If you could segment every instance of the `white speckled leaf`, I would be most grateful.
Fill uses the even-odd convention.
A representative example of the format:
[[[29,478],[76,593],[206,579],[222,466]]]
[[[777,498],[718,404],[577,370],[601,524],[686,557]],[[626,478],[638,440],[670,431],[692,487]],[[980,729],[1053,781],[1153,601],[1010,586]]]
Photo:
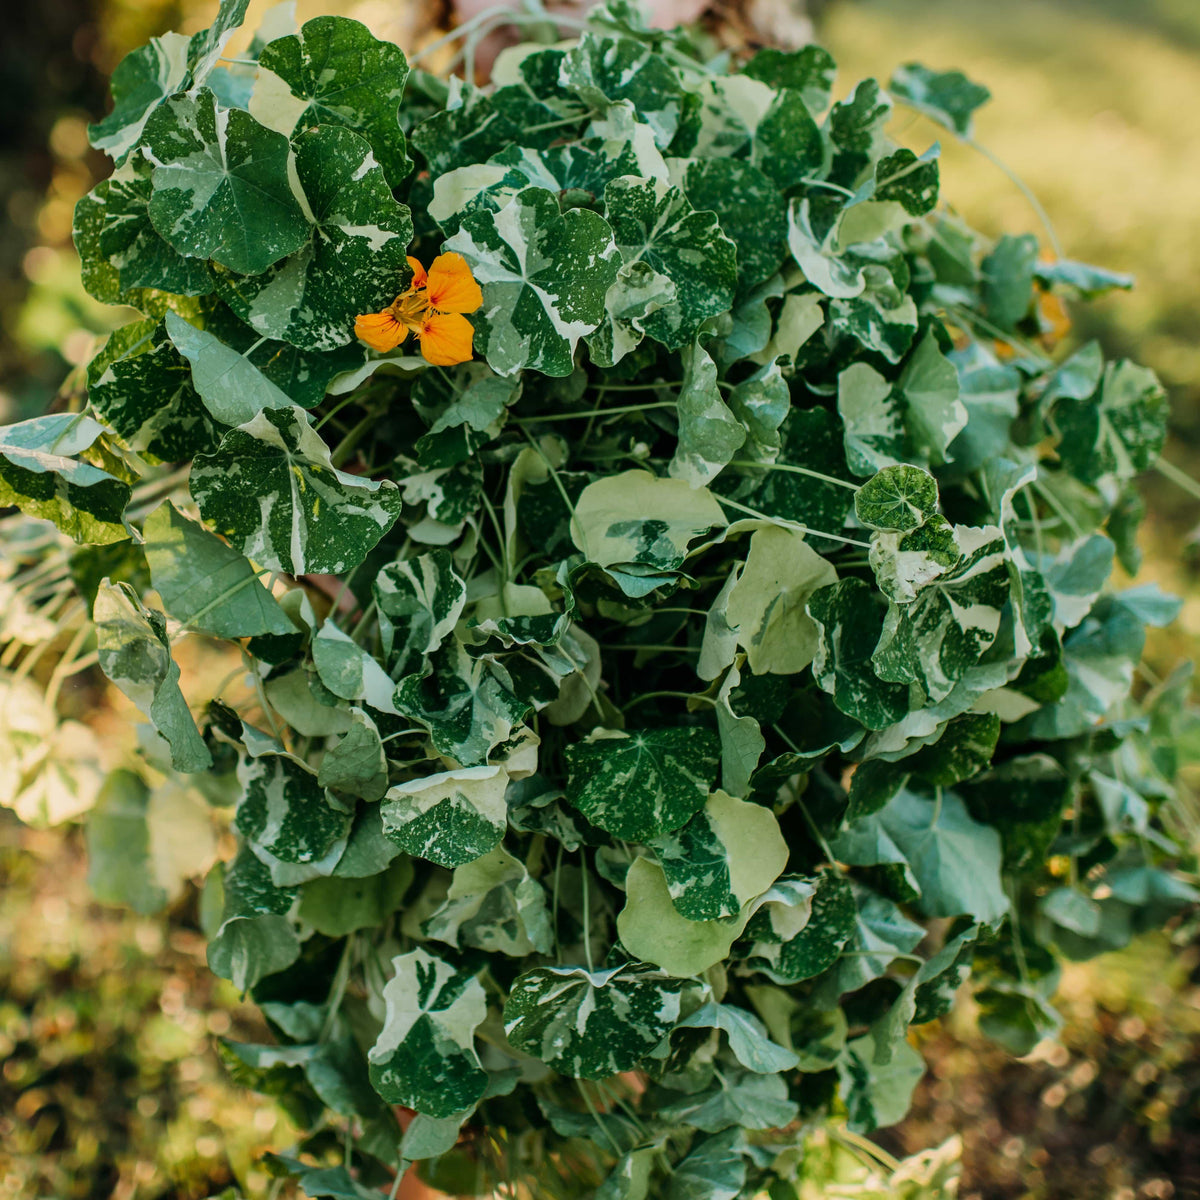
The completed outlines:
[[[260,274],[248,276],[218,271],[218,290],[232,309],[259,334],[314,351],[335,349],[353,340],[355,316],[379,310],[403,291],[409,277],[405,254],[413,233],[409,208],[395,201],[368,142],[350,129],[322,126],[299,135],[294,141],[294,189],[309,223],[305,240],[288,258]]]
[[[482,289],[484,304],[472,317],[478,344],[492,369],[504,376],[528,367],[552,376],[570,375],[577,341],[596,328],[605,317],[604,298],[622,263],[608,223],[591,210],[571,209],[561,214],[555,194],[533,186],[522,191],[499,212],[481,211],[468,215],[458,233],[445,243],[445,249],[464,255]]]
[[[592,972],[581,966],[543,967],[528,971],[516,980],[504,1007],[505,1032],[512,1045],[538,1059],[562,1074],[583,1079],[602,1079],[637,1066],[664,1037],[679,1017],[679,984],[645,964],[629,963]]]
[[[723,233],[714,213],[696,212],[682,191],[661,179],[644,179],[628,176],[613,180],[604,190],[605,211],[625,267],[640,261],[671,281],[675,290],[674,302],[657,308],[635,323],[644,333],[672,349],[679,349],[693,341],[703,321],[730,308],[737,282],[737,252],[734,243]]]
[[[315,773],[290,756],[268,753],[257,757],[241,756],[238,766],[238,778],[243,790],[235,820],[238,830],[258,849],[283,863],[300,865],[320,862],[349,837],[353,814],[331,805]]]
[[[706,728],[695,726],[641,730],[630,733],[613,730],[599,730],[588,739],[566,746],[568,771],[567,800],[592,822],[625,841],[641,841],[677,829],[689,821],[705,804],[719,765],[719,744],[716,735]]]
[[[100,585],[93,609],[100,665],[106,676],[145,714],[170,745],[172,762],[178,771],[193,772],[207,769],[213,762],[193,719],[179,685],[180,672],[171,655],[164,616],[142,605],[129,584],[104,582]]]
[[[522,958],[532,953],[549,953],[554,943],[545,890],[520,861],[498,846],[487,854],[456,869],[445,901],[421,926],[424,935],[462,949],[470,948]]]
[[[419,668],[423,655],[433,653],[453,630],[462,614],[466,599],[466,586],[455,572],[451,555],[447,550],[435,549],[423,555],[389,564],[378,574],[372,584],[372,594],[376,603],[385,658],[397,674],[406,674]]]
[[[129,538],[123,515],[131,493],[130,484],[74,456],[91,447],[104,430],[97,422],[81,414],[59,413],[0,427],[0,507],[16,506],[30,516],[48,520],[79,543],[106,544]]]
[[[383,1027],[368,1055],[371,1084],[386,1102],[412,1108],[435,1118],[444,1118],[471,1108],[482,1097],[488,1081],[474,1046],[474,1033],[487,1017],[487,1003],[483,987],[470,969],[459,969],[419,948],[392,959],[394,975],[383,988],[385,1011]]]
[[[309,222],[293,192],[290,176],[290,145],[285,137],[264,127],[240,109],[220,109],[212,92],[202,87],[198,92],[173,96],[155,110],[145,125],[146,155],[154,164],[149,214],[156,231],[183,256],[212,259],[236,272],[255,274],[301,246],[309,235]]]
[[[193,386],[191,369],[171,342],[163,323],[150,319],[118,328],[88,367],[88,397],[95,410],[133,450],[167,462],[184,461],[215,448],[222,430]]]
[[[679,423],[677,448],[669,467],[669,474],[697,488],[707,485],[730,461],[746,440],[747,430],[726,404],[717,385],[715,365],[707,352],[698,344],[685,346],[682,355],[684,377],[676,408]]]
[[[505,792],[509,776],[502,766],[492,765],[454,770],[408,781],[390,788],[382,805],[384,833],[409,853],[447,867],[458,867],[482,857],[497,846],[503,836],[506,820]]]
[[[678,912],[691,921],[705,921],[736,917],[746,903],[769,888],[787,864],[788,850],[773,812],[764,806],[736,799],[721,790],[711,794],[704,807],[687,824],[672,833],[658,836],[646,843],[657,855],[666,878],[671,898]]]
[[[306,22],[297,33],[276,39],[263,49],[248,111],[265,125],[289,136],[319,125],[348,127],[367,139],[391,186],[397,186],[412,169],[397,115],[408,74],[406,58],[398,45],[377,40],[362,23],[340,16],[320,16]]]
[[[334,469],[328,448],[308,423],[300,408],[264,410],[240,428],[229,431],[214,454],[195,457],[190,488],[204,518],[255,562],[296,575],[312,572],[341,573],[360,563],[400,514],[400,493],[392,482],[378,483]]]
[[[977,527],[955,526],[955,534],[961,558],[959,564],[925,585],[911,604],[891,603],[872,662],[880,678],[897,683],[917,683],[932,701],[942,700],[994,642],[1009,589],[1007,558],[1002,532],[996,526]]]

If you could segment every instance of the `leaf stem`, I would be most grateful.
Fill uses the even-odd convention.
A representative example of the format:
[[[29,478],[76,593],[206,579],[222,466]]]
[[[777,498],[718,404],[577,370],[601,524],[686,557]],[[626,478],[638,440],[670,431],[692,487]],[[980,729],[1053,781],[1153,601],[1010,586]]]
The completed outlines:
[[[1155,469],[1167,479],[1195,499],[1200,499],[1200,484],[1180,468],[1160,455],[1153,464]]]
[[[756,462],[752,460],[731,460],[728,465],[736,467],[763,469],[769,471],[781,471],[809,477],[857,492],[861,485],[807,468],[788,464]]]
[[[582,915],[585,956],[589,973],[594,971],[591,937],[590,904],[590,892],[586,852],[581,847],[581,855]]]
[[[533,423],[581,419],[603,418],[612,415],[620,415],[658,408],[676,408],[676,401],[660,401],[637,405],[617,406],[595,410],[549,414],[535,414],[522,418],[515,418],[515,423],[522,426]]]
[[[991,150],[971,137],[959,136],[963,144],[973,149],[995,166],[1017,187],[1037,215],[1045,230],[1055,254],[1060,259],[1065,258],[1063,248],[1050,217],[1036,195],[1020,176]]]
[[[809,535],[823,538],[869,550],[871,549],[870,543],[813,529],[800,523],[773,517],[724,496],[716,496],[717,501],[743,512],[752,517],[765,521],[782,528],[792,529]]]

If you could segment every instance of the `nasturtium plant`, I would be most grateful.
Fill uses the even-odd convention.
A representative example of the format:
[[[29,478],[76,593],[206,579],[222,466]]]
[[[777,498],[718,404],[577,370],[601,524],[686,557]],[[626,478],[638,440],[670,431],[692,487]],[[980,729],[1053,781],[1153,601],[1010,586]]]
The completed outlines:
[[[502,54],[491,82],[433,77],[350,18],[323,16],[293,30],[279,9],[243,58],[219,58],[246,5],[226,0],[211,31],[156,39],[113,75],[114,111],[92,131],[115,171],[77,207],[76,242],[88,291],[141,313],[98,350],[76,407],[0,430],[0,503],[51,523],[91,621],[98,664],[150,722],[96,815],[93,876],[104,896],[151,908],[167,899],[149,864],[150,787],[192,785],[228,822],[226,859],[209,872],[201,907],[211,967],[259,1002],[277,1045],[227,1047],[240,1078],[285,1101],[302,1140],[270,1163],[315,1196],[375,1195],[414,1163],[453,1189],[622,1200],[800,1196],[804,1131],[826,1118],[857,1135],[901,1118],[923,1067],[907,1031],[946,1012],[959,986],[975,988],[984,1030],[1020,1054],[1054,1030],[1056,961],[1109,950],[1194,902],[1169,819],[1188,673],[1146,691],[1136,676],[1147,629],[1172,620],[1175,600],[1112,578],[1113,561],[1136,567],[1137,479],[1162,450],[1166,396],[1146,368],[1058,342],[1047,304],[1129,286],[1126,278],[1044,253],[1034,235],[984,237],[940,201],[939,147],[895,142],[892,111],[915,110],[963,140],[988,91],[958,74],[907,63],[890,82],[839,83],[825,50],[719,52],[702,31],[651,29],[632,0],[606,0],[558,41],[534,10],[463,25],[466,52],[506,18],[535,38]],[[172,648],[186,633],[235,648],[247,686],[203,696]],[[45,763],[25,744],[1,777],[25,797]]]

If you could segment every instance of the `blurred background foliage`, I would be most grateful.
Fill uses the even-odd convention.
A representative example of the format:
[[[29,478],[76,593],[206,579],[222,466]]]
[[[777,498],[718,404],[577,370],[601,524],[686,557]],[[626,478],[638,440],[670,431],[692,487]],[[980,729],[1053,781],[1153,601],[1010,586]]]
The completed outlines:
[[[247,1197],[279,1196],[255,1156],[290,1140],[287,1116],[229,1081],[217,1059],[216,1039],[262,1040],[257,1016],[205,967],[199,893],[185,885],[165,916],[141,917],[104,907],[91,898],[82,829],[33,830],[0,808],[0,1198],[160,1200],[206,1197],[234,1185]],[[915,58],[939,69],[957,67],[992,89],[994,100],[977,117],[977,137],[1039,195],[1069,256],[1137,275],[1138,288],[1092,305],[1073,337],[1100,337],[1107,355],[1130,355],[1157,370],[1173,396],[1170,460],[1200,475],[1200,125],[1192,115],[1200,88],[1200,2],[1186,0],[824,0],[817,9],[819,35],[840,62],[841,96],[853,81]],[[1018,1063],[973,1035],[969,1010],[924,1031],[922,1049],[932,1066],[908,1119],[879,1138],[898,1157],[963,1136],[963,1197],[1141,1200],[1200,1197],[1200,952],[1194,926],[1065,971],[1058,999],[1067,1019],[1061,1039]],[[83,293],[70,240],[73,205],[107,170],[107,161],[87,147],[86,125],[106,112],[107,77],[126,51],[168,28],[191,32],[206,25],[216,3],[201,0],[43,0],[6,11],[0,70],[0,423],[38,414],[74,386],[102,335],[125,318]],[[1151,516],[1143,530],[1147,575],[1188,597],[1181,619],[1148,646],[1150,669],[1163,675],[1200,646],[1196,498],[1157,475],[1146,480]],[[943,146],[944,197],[984,232],[1042,230],[1020,191],[979,152],[954,144]],[[93,729],[100,766],[115,767],[132,748],[128,707],[91,671],[60,682],[59,712]],[[412,48],[448,19],[450,0],[303,0],[298,16],[341,11]],[[881,1190],[847,1147],[818,1139],[808,1153],[829,1175],[814,1196],[916,1195],[906,1187]],[[900,116],[896,135],[922,149],[941,132],[918,118]],[[215,683],[228,666],[196,655],[191,677]],[[738,26],[741,5],[728,0],[711,11]],[[47,685],[54,665],[50,654],[31,677]],[[249,27],[266,4],[253,0]]]

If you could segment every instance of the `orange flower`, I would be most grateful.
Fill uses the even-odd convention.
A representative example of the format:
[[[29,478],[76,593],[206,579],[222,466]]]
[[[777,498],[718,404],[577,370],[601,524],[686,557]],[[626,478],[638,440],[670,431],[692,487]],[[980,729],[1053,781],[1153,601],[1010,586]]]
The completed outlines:
[[[473,327],[463,314],[474,312],[482,305],[482,293],[465,260],[458,253],[445,253],[435,259],[428,273],[414,257],[407,258],[414,275],[409,288],[382,312],[357,316],[355,334],[375,351],[387,353],[403,343],[410,331],[417,335],[422,355],[433,365],[447,366],[470,360],[473,354]]]

